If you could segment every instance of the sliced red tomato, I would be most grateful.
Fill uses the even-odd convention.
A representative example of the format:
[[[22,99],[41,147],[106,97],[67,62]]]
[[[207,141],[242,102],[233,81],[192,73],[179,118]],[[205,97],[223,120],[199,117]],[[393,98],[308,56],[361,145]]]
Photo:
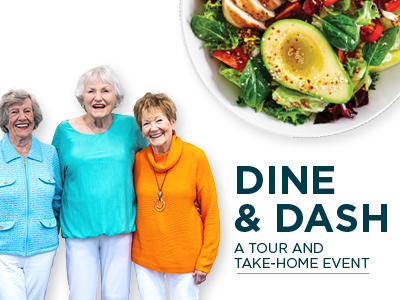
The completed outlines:
[[[218,59],[235,69],[239,70],[242,73],[249,59],[249,55],[243,52],[242,48],[239,46],[234,49],[226,50],[217,50],[213,52],[213,56]]]
[[[400,0],[381,0],[380,3],[381,10],[382,9],[386,11],[391,12],[392,12],[396,10],[400,7]]]
[[[363,25],[360,29],[360,37],[363,41],[368,42],[373,42],[377,40],[382,34],[383,30],[383,26],[379,19],[373,19],[371,25]]]
[[[339,0],[324,0],[324,6],[328,6],[333,4]]]
[[[297,19],[304,20],[304,12],[302,7],[299,2],[296,2],[292,3],[288,2],[282,7],[282,11],[272,19],[269,20],[265,22],[266,27],[268,27],[273,23],[280,20],[285,19]]]

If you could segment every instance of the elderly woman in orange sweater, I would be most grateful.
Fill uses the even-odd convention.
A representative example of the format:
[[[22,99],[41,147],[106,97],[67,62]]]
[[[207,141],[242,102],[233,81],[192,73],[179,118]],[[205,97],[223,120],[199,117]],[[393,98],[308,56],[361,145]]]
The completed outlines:
[[[136,220],[137,229],[133,236],[132,253],[141,299],[148,300],[165,299],[164,273],[165,274],[171,299],[198,299],[199,284],[204,281],[212,266],[217,254],[220,237],[219,216],[215,184],[207,158],[202,150],[181,140],[175,133],[176,109],[171,99],[164,94],[155,94],[147,93],[144,97],[138,100],[134,108],[134,116],[143,136],[151,144],[136,154],[134,177],[138,207]],[[201,216],[193,204],[197,200],[201,208]]]

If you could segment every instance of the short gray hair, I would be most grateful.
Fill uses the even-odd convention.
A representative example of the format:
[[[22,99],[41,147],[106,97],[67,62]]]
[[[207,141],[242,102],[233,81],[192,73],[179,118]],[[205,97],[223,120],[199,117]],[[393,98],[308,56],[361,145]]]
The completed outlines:
[[[101,65],[90,70],[84,73],[80,78],[77,84],[75,92],[76,97],[82,106],[83,100],[83,94],[85,85],[92,83],[96,83],[101,82],[109,84],[113,86],[115,90],[116,98],[117,98],[116,107],[120,105],[124,99],[125,93],[120,82],[117,78],[114,72],[110,67],[105,65]]]
[[[28,93],[24,90],[20,89],[13,89],[8,92],[2,96],[0,103],[0,125],[3,132],[7,133],[8,131],[7,127],[9,120],[8,109],[11,105],[16,104],[22,104],[27,98],[31,99],[34,118],[34,130],[38,127],[40,123],[43,119],[42,112],[38,103],[36,99],[32,94]]]

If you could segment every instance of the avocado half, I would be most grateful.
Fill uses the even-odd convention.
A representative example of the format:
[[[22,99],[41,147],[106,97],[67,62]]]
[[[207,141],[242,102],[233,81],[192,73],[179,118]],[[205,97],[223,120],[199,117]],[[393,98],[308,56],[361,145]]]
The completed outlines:
[[[324,36],[317,28],[303,21],[292,19],[285,19],[274,23],[266,30],[262,38],[261,49],[264,62],[273,79],[285,86],[311,96],[318,97],[322,100],[327,102],[340,104],[348,102],[352,96],[353,90],[352,83],[346,71],[345,71],[336,54]]]

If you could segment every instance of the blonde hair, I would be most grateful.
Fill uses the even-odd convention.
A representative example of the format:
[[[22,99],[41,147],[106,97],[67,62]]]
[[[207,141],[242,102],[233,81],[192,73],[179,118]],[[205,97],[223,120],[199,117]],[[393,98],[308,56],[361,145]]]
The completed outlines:
[[[153,94],[148,91],[142,98],[138,99],[135,105],[133,110],[137,125],[139,126],[140,130],[142,130],[142,117],[144,112],[148,110],[160,109],[163,112],[170,122],[177,120],[176,113],[177,109],[174,103],[167,95],[163,93]]]

